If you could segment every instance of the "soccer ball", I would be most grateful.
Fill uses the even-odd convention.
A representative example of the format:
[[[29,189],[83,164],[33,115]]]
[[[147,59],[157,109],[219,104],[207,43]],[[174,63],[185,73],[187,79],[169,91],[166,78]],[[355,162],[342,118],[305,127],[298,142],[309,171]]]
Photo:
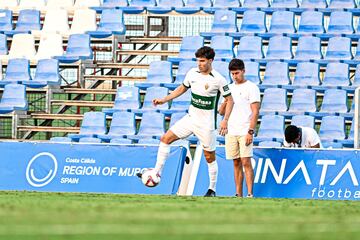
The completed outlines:
[[[160,176],[154,169],[150,168],[149,169],[145,169],[142,174],[142,176],[141,178],[144,185],[148,187],[153,187],[157,186],[160,182],[161,178]]]

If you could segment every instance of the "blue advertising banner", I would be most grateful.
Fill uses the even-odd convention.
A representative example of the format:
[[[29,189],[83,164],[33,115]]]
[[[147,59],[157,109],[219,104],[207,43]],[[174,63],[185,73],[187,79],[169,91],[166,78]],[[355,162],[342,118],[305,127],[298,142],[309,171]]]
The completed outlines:
[[[155,167],[156,157],[158,147],[154,146],[136,146],[93,144],[65,144],[41,143],[0,142],[0,190],[21,190],[57,192],[71,192],[126,193],[149,194],[176,194],[179,186],[186,154],[186,149],[182,147],[171,147],[171,152],[168,161],[164,168],[160,184],[154,188],[145,187],[135,174],[146,168]]]
[[[350,150],[322,150],[278,149],[255,148],[252,163],[254,167],[254,197],[286,198],[324,199],[343,200],[355,200],[360,199],[359,176],[360,178],[360,157],[358,151]],[[233,169],[233,160],[225,160],[225,151],[224,147],[217,147],[217,159],[219,167],[219,171],[217,189],[217,195],[222,196],[235,196],[235,189]],[[202,156],[194,188],[193,195],[203,195],[206,191],[209,183],[207,165],[204,156]],[[244,181],[244,190],[246,195],[246,185]]]

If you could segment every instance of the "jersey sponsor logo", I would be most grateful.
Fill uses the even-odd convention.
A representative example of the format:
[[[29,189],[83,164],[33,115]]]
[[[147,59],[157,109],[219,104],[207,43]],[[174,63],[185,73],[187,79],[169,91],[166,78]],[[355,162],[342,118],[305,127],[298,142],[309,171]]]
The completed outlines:
[[[216,97],[212,97],[202,96],[192,93],[191,103],[194,107],[205,110],[211,110],[215,109],[215,103]]]

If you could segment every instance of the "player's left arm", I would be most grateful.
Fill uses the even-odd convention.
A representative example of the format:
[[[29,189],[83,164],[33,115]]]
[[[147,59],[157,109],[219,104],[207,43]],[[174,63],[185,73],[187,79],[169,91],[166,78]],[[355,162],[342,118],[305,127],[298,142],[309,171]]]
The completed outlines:
[[[220,135],[224,136],[228,131],[227,127],[228,125],[228,121],[233,108],[234,102],[232,97],[230,93],[229,95],[228,95],[224,97],[225,99],[226,105],[225,110],[224,117],[220,124]]]
[[[256,126],[257,124],[259,113],[260,103],[258,102],[254,102],[250,104],[250,106],[252,113],[252,117],[251,115],[249,130],[255,131]],[[249,134],[249,132],[246,136],[246,144],[247,146],[251,144],[253,141],[253,134]]]

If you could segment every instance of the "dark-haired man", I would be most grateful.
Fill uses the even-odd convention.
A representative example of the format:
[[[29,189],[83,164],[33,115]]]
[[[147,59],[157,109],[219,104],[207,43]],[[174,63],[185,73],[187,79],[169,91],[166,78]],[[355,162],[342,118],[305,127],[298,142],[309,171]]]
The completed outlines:
[[[289,125],[285,130],[285,137],[284,144],[283,142],[284,147],[305,148],[322,148],[322,144],[321,143],[320,138],[317,133],[313,128],[305,127],[298,127],[293,125]]]
[[[226,159],[232,159],[234,164],[234,178],[236,189],[236,196],[241,197],[243,196],[243,182],[244,178],[243,169],[245,170],[245,176],[248,193],[247,197],[253,197],[253,190],[254,174],[251,162],[251,158],[253,155],[253,137],[257,122],[259,113],[260,97],[260,91],[256,84],[246,80],[244,76],[245,72],[244,62],[239,59],[233,59],[229,64],[229,70],[234,81],[230,86],[234,103],[233,110],[229,118],[228,133],[225,138]],[[223,114],[228,102],[225,100],[223,104],[220,106],[219,113]]]
[[[153,100],[154,105],[163,104],[181,95],[191,88],[191,102],[188,113],[171,127],[161,138],[156,163],[155,170],[161,175],[162,170],[170,151],[170,144],[176,140],[185,138],[193,134],[197,136],[203,149],[206,160],[208,164],[209,178],[209,187],[205,197],[215,197],[218,168],[215,158],[216,140],[216,127],[217,105],[221,93],[227,101],[227,106],[225,110],[225,116],[220,125],[219,133],[224,136],[227,132],[227,124],[233,105],[233,100],[226,79],[219,73],[212,68],[212,63],[216,54],[213,49],[209,47],[201,47],[195,54],[197,61],[198,67],[192,69],[187,73],[183,83],[171,93],[163,98]]]

